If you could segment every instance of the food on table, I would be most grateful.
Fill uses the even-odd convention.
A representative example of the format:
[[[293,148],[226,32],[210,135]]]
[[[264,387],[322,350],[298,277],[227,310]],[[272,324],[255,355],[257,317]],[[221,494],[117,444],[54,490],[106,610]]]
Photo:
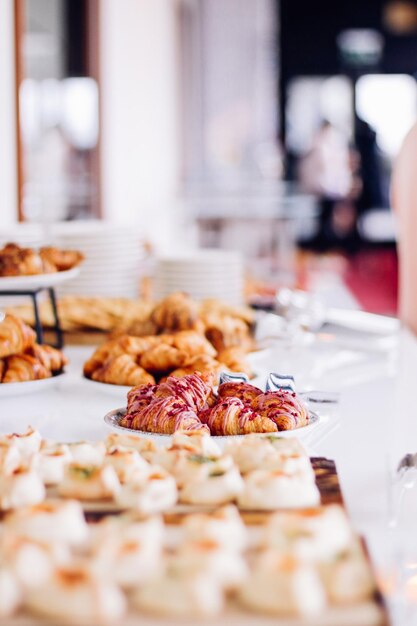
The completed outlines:
[[[66,465],[73,459],[67,444],[54,444],[50,445],[46,444],[42,446],[35,460],[37,470],[42,480],[45,485],[57,485],[62,481]]]
[[[221,371],[227,370],[242,371],[252,375],[251,369],[246,360],[244,351],[240,348],[234,348],[223,352],[216,356],[216,351],[205,337],[192,330],[187,330],[172,334],[165,334],[157,336],[135,337],[124,335],[116,339],[111,339],[97,349],[84,365],[84,375],[97,381],[110,384],[129,385],[134,385],[150,383],[163,379],[168,375],[179,377],[199,371],[200,373],[213,375],[217,380]]]
[[[216,616],[221,612],[224,602],[223,592],[220,586],[213,578],[206,574],[197,574],[193,572],[181,573],[172,565],[162,574],[146,583],[136,591],[133,597],[134,606],[140,611],[148,612],[150,614],[180,618],[190,617],[199,618]]]
[[[86,542],[89,536],[89,529],[84,517],[80,503],[73,500],[59,500],[55,499],[31,506],[27,506],[14,511],[7,515],[5,521],[5,532],[14,534],[19,537],[41,543],[64,544],[70,546],[81,546]]]
[[[71,455],[72,461],[79,464],[90,465],[101,465],[104,460],[106,452],[106,447],[104,443],[100,441],[98,442],[79,441],[67,444]]]
[[[36,275],[56,272],[68,270],[78,265],[85,258],[80,252],[71,250],[62,250],[57,248],[49,247],[42,248],[38,251],[30,248],[25,248],[13,243],[9,243],[0,250],[0,277],[25,276]]]
[[[66,467],[63,479],[58,486],[58,494],[64,497],[82,500],[100,500],[113,499],[120,489],[120,483],[115,470],[111,465],[89,465],[77,463],[71,463]]]
[[[121,619],[126,609],[126,598],[115,583],[107,581],[106,577],[95,574],[86,566],[73,564],[71,567],[57,568],[49,579],[41,586],[29,593],[25,599],[25,604],[31,613],[50,619],[62,621],[71,621],[77,624],[93,624],[110,622]]]
[[[33,469],[21,465],[11,473],[0,475],[0,510],[10,510],[24,506],[40,503],[45,499],[45,488],[43,483],[37,472]]]
[[[238,499],[239,507],[243,509],[258,510],[274,510],[282,508],[301,508],[317,506],[320,502],[320,493],[314,481],[314,473],[300,471],[293,474],[286,473],[283,469],[271,470],[258,469],[246,474],[244,480],[244,488]]]
[[[19,319],[8,314],[0,324],[0,383],[7,383],[24,382],[48,378],[61,372],[68,361],[61,351],[49,346],[35,343],[36,336],[33,330]]]
[[[207,430],[213,435],[240,435],[254,433],[275,433],[280,430],[291,430],[306,425],[308,421],[308,411],[302,402],[295,393],[281,390],[264,393],[259,389],[247,383],[224,383],[220,385],[216,394],[208,376],[196,373],[177,379],[173,375],[158,385],[140,385],[129,392],[126,414],[121,419],[121,426],[132,429],[165,434],[172,434],[177,430]],[[288,458],[288,470],[292,466],[303,465],[304,461]],[[263,444],[268,449],[268,441]]]
[[[259,557],[249,577],[243,584],[239,594],[239,598],[243,605],[253,610],[276,615],[291,616],[299,615],[305,617],[314,616],[321,613],[326,605],[326,593],[318,572],[311,564],[305,563],[293,557],[283,556],[273,551],[267,551]]]
[[[175,505],[177,501],[177,487],[174,478],[167,472],[161,468],[156,467],[147,472],[142,472],[133,476],[132,480],[122,486],[117,496],[117,502],[122,508],[133,509],[145,515],[157,513],[168,509]]]
[[[43,617],[76,624],[120,621],[127,609],[151,615],[188,618],[220,615],[232,592],[234,611],[269,614],[280,617],[327,619],[330,614],[336,624],[339,611],[352,607],[369,611],[378,618],[380,609],[373,602],[375,583],[362,545],[353,532],[343,509],[338,504],[282,511],[281,506],[300,505],[300,484],[311,487],[314,483],[306,467],[288,478],[301,483],[286,492],[275,479],[279,472],[262,469],[262,464],[285,468],[290,457],[308,458],[297,440],[263,435],[251,435],[227,446],[227,450],[221,451],[207,433],[176,432],[168,446],[157,448],[140,437],[110,435],[105,442],[64,444],[43,440],[37,431],[30,429],[24,434],[3,435],[0,441],[1,455],[7,447],[27,463],[41,486],[48,481],[48,472],[40,477],[41,457],[46,453],[63,452],[66,460],[64,478],[52,492],[48,489],[45,501],[30,505],[21,497],[5,515],[0,536],[0,616]],[[108,500],[127,512],[103,517],[99,522],[87,523],[81,503],[102,495],[104,489],[117,485]],[[262,508],[267,499],[266,511],[276,507],[276,512],[258,518],[260,526],[255,532],[245,525],[237,507],[231,503],[216,509],[218,503],[233,501],[240,507],[250,482],[254,506]],[[174,512],[177,499],[202,506],[204,511],[182,516],[181,524],[171,533],[157,512]],[[72,480],[71,490],[76,500],[56,497],[68,488],[68,473],[75,467],[84,475]],[[10,468],[4,463],[0,474],[0,485],[14,474],[12,458]],[[82,458],[95,459],[94,465],[75,465],[72,452]],[[160,460],[165,468],[155,466]],[[88,486],[79,488],[85,479]]]

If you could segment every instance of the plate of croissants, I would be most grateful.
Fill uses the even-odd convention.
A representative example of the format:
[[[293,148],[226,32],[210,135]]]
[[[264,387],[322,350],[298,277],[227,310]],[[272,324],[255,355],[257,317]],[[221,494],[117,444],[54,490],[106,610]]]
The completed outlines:
[[[47,387],[53,386],[62,378],[67,360],[64,354],[59,350],[50,346],[36,343],[36,333],[19,319],[8,314],[0,324],[0,397],[19,395],[43,390]]]
[[[117,409],[108,413],[104,419],[107,426],[116,431],[154,438],[162,443],[176,431],[204,431],[221,440],[226,440],[231,437],[240,437],[253,433],[269,433],[282,436],[294,434],[294,430],[305,432],[318,425],[320,418],[316,413],[310,411],[298,395],[293,390],[281,389],[264,392],[259,388],[247,382],[225,382],[214,388],[213,377],[196,373],[179,378],[170,375],[164,382],[157,384],[142,384],[132,388],[127,394],[127,407]]]
[[[43,247],[38,250],[21,247],[14,243],[7,243],[0,251],[0,289],[31,289],[54,286],[77,276],[79,272],[79,265],[84,259],[83,254],[75,250],[64,250],[53,247]]]

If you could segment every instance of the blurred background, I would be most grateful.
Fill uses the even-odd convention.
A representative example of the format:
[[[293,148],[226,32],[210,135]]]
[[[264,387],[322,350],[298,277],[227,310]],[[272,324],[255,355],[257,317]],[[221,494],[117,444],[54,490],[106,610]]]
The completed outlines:
[[[32,223],[46,228],[59,222],[100,220],[117,228],[127,224],[139,234],[148,254],[146,272],[152,274],[152,256],[201,246],[239,251],[245,261],[245,295],[251,302],[266,302],[280,286],[315,291],[331,304],[393,315],[397,312],[397,265],[395,223],[390,208],[389,186],[393,160],[417,113],[417,2],[410,0],[351,0],[342,4],[327,0],[107,0],[0,0],[0,232],[14,232],[16,222],[25,222],[26,234]]]

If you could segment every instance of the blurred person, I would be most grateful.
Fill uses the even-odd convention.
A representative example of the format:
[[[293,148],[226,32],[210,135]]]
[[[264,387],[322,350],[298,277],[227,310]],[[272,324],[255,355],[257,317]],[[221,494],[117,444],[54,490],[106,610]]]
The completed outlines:
[[[305,190],[316,195],[320,198],[321,209],[319,231],[308,246],[322,251],[334,247],[355,248],[358,240],[356,225],[356,209],[354,201],[358,193],[358,179],[355,175],[357,159],[356,154],[352,152],[347,137],[329,122],[325,120],[321,124],[309,152],[300,160],[299,169],[299,179],[302,186]]]
[[[398,229],[399,277],[399,312],[401,320],[417,335],[417,247],[416,243],[417,229],[417,178],[416,174],[417,152],[417,122],[409,132],[405,139],[396,161],[392,178],[391,196],[393,208],[397,215]]]

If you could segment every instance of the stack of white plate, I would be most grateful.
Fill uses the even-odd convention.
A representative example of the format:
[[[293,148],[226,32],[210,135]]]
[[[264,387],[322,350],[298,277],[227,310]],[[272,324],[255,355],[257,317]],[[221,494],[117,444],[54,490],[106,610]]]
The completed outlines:
[[[243,299],[243,284],[244,280],[243,263],[241,255],[237,252],[212,249],[198,249],[184,253],[166,255],[157,259],[155,281],[156,297],[160,298],[177,291],[185,292],[195,299],[216,298],[234,304],[240,304]]]
[[[80,267],[80,274],[73,280],[63,285],[60,289],[60,293],[88,296],[119,297],[129,297],[133,298],[138,297],[141,264],[145,255],[143,245],[136,230],[128,226],[111,224],[107,222],[88,221],[84,222],[72,222],[57,224],[52,227],[54,243],[65,249],[75,249],[81,251],[85,256],[85,260]]]
[[[0,229],[0,247],[2,247],[8,243],[15,243],[23,247],[38,248],[48,243],[48,233],[43,225],[36,223],[20,223],[5,227]]]

